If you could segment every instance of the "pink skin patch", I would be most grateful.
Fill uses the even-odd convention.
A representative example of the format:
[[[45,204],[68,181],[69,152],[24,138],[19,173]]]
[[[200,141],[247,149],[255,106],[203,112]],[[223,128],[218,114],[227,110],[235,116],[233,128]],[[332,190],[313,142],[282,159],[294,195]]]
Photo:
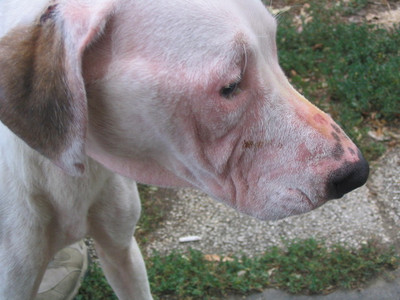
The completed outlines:
[[[330,133],[330,127],[328,126],[329,122],[328,122],[327,118],[330,118],[327,115],[323,116],[321,111],[321,114],[317,108],[307,101],[308,102],[298,101],[297,104],[294,100],[295,106],[295,110],[297,115],[299,119],[316,129],[320,133],[324,136],[328,137]]]
[[[299,145],[298,152],[296,160],[300,162],[305,162],[310,159],[311,156],[312,158],[312,153],[310,151],[307,147],[305,143],[302,143]]]
[[[332,147],[332,157],[337,161],[345,160],[351,162],[358,160],[356,147],[340,128],[329,116],[320,110],[299,94],[296,100],[292,101],[297,115],[302,122],[313,128],[325,138],[332,141],[334,144]],[[300,147],[300,152],[305,149]],[[306,155],[302,159],[306,159]],[[349,152],[345,151],[346,148]]]
[[[315,123],[320,125],[325,126],[329,123],[328,122],[321,114],[318,113],[313,116],[313,121],[314,119]]]

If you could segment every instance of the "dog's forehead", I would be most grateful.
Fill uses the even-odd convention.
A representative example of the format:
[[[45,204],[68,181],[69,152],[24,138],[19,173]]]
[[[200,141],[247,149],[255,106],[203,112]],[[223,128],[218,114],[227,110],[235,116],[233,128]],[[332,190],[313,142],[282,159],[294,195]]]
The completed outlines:
[[[144,55],[148,54],[154,56],[166,56],[173,61],[179,61],[179,59],[188,59],[195,60],[199,58],[203,59],[205,55],[212,57],[223,56],[230,52],[232,55],[232,46],[238,45],[238,37],[251,46],[259,43],[260,38],[265,39],[266,36],[274,39],[276,27],[276,23],[274,18],[259,0],[194,0],[190,1],[184,0],[146,1],[133,1],[128,9],[125,5],[122,9],[123,18],[118,22],[123,30],[119,30],[120,36],[118,40],[118,48],[123,49],[123,43],[130,43],[131,47],[136,46],[140,40],[140,50]]]
[[[172,14],[174,6],[179,9],[175,13],[177,18],[188,22],[185,24],[195,24],[201,30],[208,31],[213,30],[217,35],[222,32],[230,38],[237,35],[238,30],[245,35],[255,35],[256,37],[268,35],[274,36],[276,31],[276,20],[269,12],[261,0],[213,0],[191,1],[182,1],[182,5],[176,6],[176,1],[170,1],[170,9],[164,10]],[[181,24],[181,29],[185,30],[184,24]]]

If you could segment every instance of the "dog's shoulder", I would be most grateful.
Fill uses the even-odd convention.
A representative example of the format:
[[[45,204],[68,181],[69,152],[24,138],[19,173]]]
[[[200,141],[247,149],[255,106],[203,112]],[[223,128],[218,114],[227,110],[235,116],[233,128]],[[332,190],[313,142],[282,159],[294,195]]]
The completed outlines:
[[[68,175],[60,168],[26,144],[2,123],[0,121],[0,198],[17,196],[15,194],[19,194],[29,198],[31,194],[40,193],[47,194],[56,201],[63,201],[63,195],[68,195],[68,198],[89,198],[98,190],[105,188],[109,179],[120,176],[109,171],[97,162],[87,157],[86,167],[86,171],[84,175],[80,177],[76,177]]]

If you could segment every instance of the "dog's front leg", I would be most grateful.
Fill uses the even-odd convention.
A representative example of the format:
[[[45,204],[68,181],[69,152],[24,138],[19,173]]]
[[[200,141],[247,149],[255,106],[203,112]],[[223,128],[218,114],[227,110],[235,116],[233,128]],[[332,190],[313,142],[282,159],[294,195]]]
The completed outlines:
[[[99,242],[95,242],[97,252],[103,269],[107,279],[113,288],[119,299],[124,300],[132,299],[143,300],[152,299],[148,282],[144,261],[139,248],[134,237],[132,238],[129,246],[122,248],[115,248],[111,245],[106,245],[104,248],[104,243]]]
[[[10,200],[5,207],[5,202],[0,201],[0,299],[18,299],[25,300],[34,298],[47,265],[52,256],[50,242],[46,233],[47,229],[41,218],[35,213],[27,208],[26,202],[15,199]],[[17,205],[22,202],[26,205]]]
[[[32,247],[37,247],[37,245],[31,246],[26,245],[21,247],[11,247],[7,249],[1,245],[0,249],[0,299],[34,299],[49,260],[44,260],[42,256],[43,254],[38,251],[32,251]]]
[[[135,182],[116,176],[107,183],[101,196],[89,212],[90,235],[95,239],[95,245],[102,267],[107,279],[120,300],[133,300],[131,299],[143,300],[152,299],[145,266],[140,250],[133,235],[135,226],[140,214],[140,201]]]

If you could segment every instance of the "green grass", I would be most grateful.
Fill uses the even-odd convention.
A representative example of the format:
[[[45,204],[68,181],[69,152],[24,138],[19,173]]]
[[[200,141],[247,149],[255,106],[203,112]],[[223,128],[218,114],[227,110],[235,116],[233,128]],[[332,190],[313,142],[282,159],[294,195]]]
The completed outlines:
[[[97,263],[92,262],[89,266],[89,268],[78,294],[73,300],[116,300],[118,299],[109,285],[104,275],[103,274],[102,270]]]
[[[231,294],[247,294],[259,291],[267,287],[274,287],[293,293],[312,294],[327,293],[339,288],[357,288],[385,270],[398,268],[400,260],[393,249],[383,249],[372,243],[365,245],[360,249],[348,249],[339,245],[328,248],[323,242],[310,239],[300,241],[293,241],[288,244],[286,249],[275,247],[267,249],[263,255],[251,258],[245,256],[239,257],[231,257],[230,261],[211,262],[206,260],[201,252],[192,249],[187,253],[175,252],[166,256],[162,256],[156,253],[146,260],[151,288],[155,299],[163,299],[168,296],[174,299],[209,299],[221,297]],[[116,299],[111,289],[104,279],[101,269],[93,263],[76,300],[103,299]]]
[[[147,235],[151,232],[155,230],[163,220],[166,212],[168,208],[165,206],[167,205],[164,200],[165,196],[169,192],[164,189],[160,189],[156,187],[147,185],[138,185],[139,195],[140,193],[140,199],[146,199],[146,201],[142,201],[142,213],[140,217],[140,220],[135,229],[135,236],[139,244],[145,244],[147,241]]]
[[[374,159],[380,156],[385,149],[383,145],[369,140],[366,135],[371,117],[389,122],[398,122],[400,117],[400,46],[400,25],[392,30],[381,29],[377,27],[365,24],[350,24],[343,21],[342,16],[365,7],[369,1],[358,0],[349,2],[346,6],[337,6],[327,11],[324,1],[314,2],[310,10],[310,14],[313,18],[311,22],[302,25],[303,30],[299,33],[289,14],[283,14],[279,19],[279,30],[277,40],[281,64],[294,85],[300,90],[312,101],[331,114],[345,130],[361,147],[368,159]]]

